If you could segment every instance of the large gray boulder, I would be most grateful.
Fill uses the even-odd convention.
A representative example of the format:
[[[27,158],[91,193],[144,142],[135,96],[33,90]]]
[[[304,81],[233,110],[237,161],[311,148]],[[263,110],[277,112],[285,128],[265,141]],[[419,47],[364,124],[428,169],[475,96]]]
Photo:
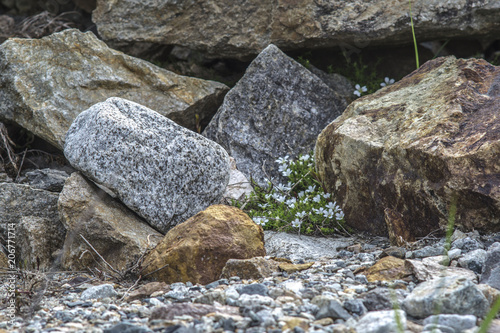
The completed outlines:
[[[220,200],[229,181],[229,157],[222,147],[198,134],[184,128],[149,108],[121,98],[110,98],[104,102],[99,103],[84,111],[76,118],[67,133],[64,154],[73,167],[82,171],[84,175],[112,191],[124,204],[144,218],[157,230],[164,233],[171,228]]]
[[[422,237],[439,228],[446,230],[451,212],[452,202],[456,203],[455,225],[464,230],[478,230],[494,232],[500,230],[500,143],[498,115],[500,104],[500,68],[478,59],[457,59],[451,57],[433,59],[403,79],[370,95],[360,98],[351,103],[342,115],[326,127],[318,137],[315,153],[317,170],[326,190],[334,194],[344,213],[347,223],[352,227],[378,234],[386,234],[388,229],[385,225],[397,220],[385,219],[384,211],[388,209],[398,216],[398,228],[405,230],[406,242],[415,237]]]
[[[136,0],[120,0],[114,1],[98,0],[96,9],[92,14],[101,38],[111,43],[124,45],[134,42],[143,42],[170,45],[181,45],[220,57],[244,58],[257,54],[268,45],[272,43],[285,50],[339,46],[348,52],[353,52],[367,46],[411,44],[411,32],[408,1],[394,1],[389,4],[385,1],[343,0],[315,1],[311,0],[281,1],[256,0],[250,1],[218,0],[174,1],[162,0],[153,2]],[[464,1],[427,0],[411,2],[417,36],[424,36],[428,40],[443,40],[460,37],[498,36],[500,32],[500,3],[496,0],[486,0],[478,2]]]
[[[181,76],[160,68],[148,62],[127,55],[109,48],[91,32],[83,33],[74,28],[39,39],[9,39],[0,46],[0,120],[13,121],[59,148],[63,147],[65,134],[72,122],[81,111],[110,97],[122,97],[149,107],[187,128],[196,130],[196,114],[202,125],[208,122],[222,102],[223,97],[228,89],[224,84]]]
[[[286,55],[273,45],[269,45],[250,65],[242,78],[226,96],[222,105],[203,133],[207,137],[221,144],[236,161],[237,168],[249,178],[252,177],[259,185],[267,185],[263,164],[269,176],[279,178],[281,175],[275,162],[276,159],[288,155],[293,158],[301,154],[307,154],[313,149],[317,136],[324,127],[340,115],[347,105],[346,101],[315,75]]]

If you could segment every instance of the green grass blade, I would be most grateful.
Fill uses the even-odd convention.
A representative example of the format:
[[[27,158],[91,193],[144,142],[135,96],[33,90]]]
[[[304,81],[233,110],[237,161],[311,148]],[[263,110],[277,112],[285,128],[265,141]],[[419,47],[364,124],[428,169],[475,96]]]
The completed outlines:
[[[415,51],[416,64],[417,70],[419,67],[419,60],[417,43],[414,29],[414,25],[412,16],[411,5],[411,0],[409,0],[409,11],[411,23],[411,27],[412,31],[414,45]]]

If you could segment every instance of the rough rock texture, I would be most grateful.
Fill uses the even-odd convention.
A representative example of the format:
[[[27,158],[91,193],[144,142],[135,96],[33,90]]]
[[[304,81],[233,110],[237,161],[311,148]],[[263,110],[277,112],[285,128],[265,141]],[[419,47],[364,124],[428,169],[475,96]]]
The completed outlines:
[[[58,214],[57,207],[58,194],[44,190],[36,189],[24,184],[6,183],[0,183],[0,239],[2,239],[2,244],[5,245],[3,240],[7,240],[7,224],[15,224],[15,228],[14,232],[17,234],[22,231],[17,230],[23,218],[27,218],[26,222],[29,220],[43,220],[45,227],[51,230],[57,230],[57,234],[64,235],[65,229]],[[53,249],[58,244],[47,244],[48,248]],[[52,253],[43,254],[43,258],[49,258]],[[18,247],[16,252],[22,251]],[[27,254],[29,250],[25,249]],[[35,225],[33,228],[38,229]]]
[[[406,313],[401,310],[384,310],[378,311],[370,312],[364,315],[357,323],[355,327],[357,332],[374,333],[395,332],[406,329],[407,323]]]
[[[150,320],[160,319],[167,320],[172,320],[176,316],[181,316],[186,315],[198,319],[210,313],[220,313],[234,315],[239,315],[239,310],[237,307],[229,306],[216,306],[204,304],[178,303],[174,303],[166,306],[157,307],[151,312]]]
[[[171,229],[157,246],[151,252],[146,255],[143,266],[145,267],[144,275],[159,269],[159,271],[151,275],[152,278],[169,283],[190,281],[194,284],[198,283],[205,284],[218,280],[228,259],[246,259],[258,256],[264,256],[265,252],[263,240],[264,236],[262,228],[254,223],[245,213],[234,207],[219,205],[214,205],[199,213],[183,223]]]
[[[111,98],[95,105],[83,112],[77,117],[67,133],[64,153],[69,162],[77,169],[96,182],[108,188],[115,194],[131,209],[143,217],[155,228],[163,233],[221,199],[229,179],[229,157],[222,147],[198,134],[184,128],[154,111],[136,103],[119,98]]]
[[[139,59],[134,58],[109,48],[90,32],[86,33],[71,29],[39,39],[11,39],[3,43],[0,47],[0,118],[13,121],[61,149],[64,143],[64,135],[77,115],[94,104],[114,96],[128,99],[149,107],[190,129],[195,130],[196,126],[195,114],[199,115],[202,124],[207,122],[221,104],[224,95],[228,89],[224,84],[180,76]]]
[[[266,175],[262,170],[263,164],[269,177],[282,178],[275,159],[286,156],[296,157],[300,154],[306,154],[313,150],[317,136],[324,127],[340,115],[346,107],[346,102],[320,79],[298,63],[284,54],[275,45],[270,45],[250,64],[244,76],[226,96],[222,105],[203,133],[207,137],[221,144],[236,161],[237,168],[249,178],[253,177],[255,181],[261,185],[267,186]]]
[[[96,255],[81,236],[85,238],[105,260],[118,270],[122,271],[135,264],[140,257],[147,249],[152,248],[162,239],[163,235],[153,229],[135,214],[116,200],[112,198],[92,183],[84,178],[80,173],[75,172],[67,180],[59,197],[58,208],[63,222],[67,230],[62,257],[62,266],[70,270],[83,270],[105,264],[95,261]]]
[[[449,259],[443,256],[437,257],[431,257],[425,258],[421,260],[415,260],[409,259],[405,260],[405,266],[415,277],[419,282],[430,280],[438,277],[447,276],[462,277],[472,281],[476,281],[477,279],[476,274],[469,270],[457,267],[442,266],[442,263],[448,261],[449,263]]]
[[[437,307],[442,314],[471,314],[482,318],[487,312],[489,308],[488,301],[475,284],[469,280],[458,276],[449,276],[424,282],[418,285],[404,301],[403,306],[407,314],[417,318],[425,318],[435,313]]]
[[[408,3],[404,1],[387,2],[347,1],[340,0],[328,1],[301,0],[297,1],[242,1],[226,0],[214,2],[206,0],[190,1],[167,1],[147,2],[135,0],[124,0],[112,1],[98,0],[96,9],[93,13],[93,20],[96,24],[100,35],[106,40],[115,43],[126,44],[134,41],[186,46],[217,56],[241,58],[250,55],[256,54],[271,42],[284,49],[294,49],[339,46],[349,51],[370,45],[407,44],[411,38],[411,33]],[[497,18],[500,13],[500,4],[494,0],[487,0],[479,2],[434,0],[411,3],[416,33],[430,40],[451,38],[459,36],[475,36],[494,35],[500,33],[500,24]],[[190,21],[197,24],[185,24]]]
[[[431,60],[398,82],[352,103],[341,116],[325,128],[318,138],[316,149],[316,166],[326,189],[333,193],[345,214],[345,219],[350,226],[377,234],[385,234],[387,230],[384,220],[384,209],[389,208],[402,215],[403,222],[413,238],[423,236],[440,227],[447,226],[451,203],[456,198],[457,211],[455,224],[465,230],[500,230],[500,126],[499,118],[500,100],[500,69],[482,60],[472,59],[466,60],[449,57]]]
[[[64,185],[64,183],[69,176],[69,174],[64,171],[46,168],[47,169],[37,169],[32,171],[26,172],[25,176],[26,177],[19,182],[29,184],[31,187],[45,190],[53,192],[61,192]]]
[[[278,268],[279,262],[272,260],[268,260],[263,257],[253,257],[255,258],[243,259],[229,259],[226,263],[223,269],[220,277],[227,279],[234,276],[238,276],[242,279],[250,279],[255,280],[257,279],[270,277],[274,272],[278,272]]]
[[[22,258],[22,262],[18,263],[27,269],[38,270],[49,270],[53,268],[58,268],[60,259],[57,255],[57,251],[63,247],[66,232],[65,228],[61,228],[60,223],[54,223],[54,221],[45,217],[29,216],[22,216],[16,231],[18,251],[17,252],[18,258]]]
[[[372,266],[368,268],[357,271],[356,270],[356,274],[364,274],[369,282],[378,281],[406,280],[411,281],[411,277],[410,277],[412,273],[409,269],[405,267],[405,260],[390,256],[388,256],[379,260]]]
[[[495,242],[497,243],[492,244],[488,250],[486,255],[486,259],[482,271],[481,278],[480,282],[487,284],[491,286],[500,290],[500,242]]]
[[[352,245],[353,240],[344,238],[344,239],[317,237],[305,237],[300,235],[270,231],[265,231],[265,242],[266,250],[268,255],[281,258],[286,257],[292,261],[305,260],[303,261],[316,260],[320,258],[336,258],[338,253],[338,249]]]

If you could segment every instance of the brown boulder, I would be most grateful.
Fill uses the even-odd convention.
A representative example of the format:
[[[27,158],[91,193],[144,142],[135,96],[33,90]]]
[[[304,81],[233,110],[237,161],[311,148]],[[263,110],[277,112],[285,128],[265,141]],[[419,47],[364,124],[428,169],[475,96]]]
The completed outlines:
[[[384,210],[388,207],[394,216],[400,216],[395,230],[406,230],[405,238],[421,237],[438,228],[444,229],[448,222],[451,204],[456,199],[457,212],[455,224],[465,230],[500,231],[500,68],[478,59],[457,59],[449,57],[431,60],[398,82],[353,102],[342,115],[325,128],[318,138],[316,146],[316,166],[325,188],[335,196],[345,214],[347,223],[354,228],[378,234],[387,234]]]
[[[134,265],[148,249],[153,247],[160,241],[163,236],[151,227],[143,220],[121,203],[114,199],[82,176],[79,172],[74,172],[66,181],[62,191],[59,196],[58,207],[63,223],[67,230],[63,249],[62,264],[66,269],[81,270],[100,265],[107,266],[98,257],[92,248],[85,241],[86,239],[102,257],[115,269],[122,272]]]
[[[152,273],[151,276],[156,279],[167,283],[182,282],[188,282],[205,284],[218,280],[228,259],[245,259],[265,255],[263,236],[263,229],[254,223],[244,212],[234,207],[219,205],[215,205],[210,207],[171,229],[157,246],[151,252],[146,255],[144,262],[144,275]]]

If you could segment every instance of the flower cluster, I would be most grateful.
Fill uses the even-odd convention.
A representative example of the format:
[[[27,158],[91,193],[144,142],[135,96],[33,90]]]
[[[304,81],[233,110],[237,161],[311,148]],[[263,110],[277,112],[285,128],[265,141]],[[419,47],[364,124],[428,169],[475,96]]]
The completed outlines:
[[[353,94],[359,97],[364,93],[368,92],[369,93],[375,92],[373,91],[368,91],[368,88],[365,86],[361,86],[360,84],[356,84],[355,87]],[[396,81],[393,79],[388,78],[390,77],[385,77],[384,80],[385,81],[379,84],[381,85],[379,86],[384,87],[392,84]],[[372,89],[375,90],[377,89]]]
[[[255,222],[267,230],[295,231],[306,234],[313,235],[340,233],[346,232],[344,225],[344,215],[341,209],[333,199],[331,193],[325,193],[320,183],[317,179],[314,167],[314,157],[310,154],[299,156],[297,161],[292,161],[286,156],[277,160],[281,174],[288,179],[288,184],[274,184],[271,180],[267,189],[254,184],[254,191],[243,208]]]

